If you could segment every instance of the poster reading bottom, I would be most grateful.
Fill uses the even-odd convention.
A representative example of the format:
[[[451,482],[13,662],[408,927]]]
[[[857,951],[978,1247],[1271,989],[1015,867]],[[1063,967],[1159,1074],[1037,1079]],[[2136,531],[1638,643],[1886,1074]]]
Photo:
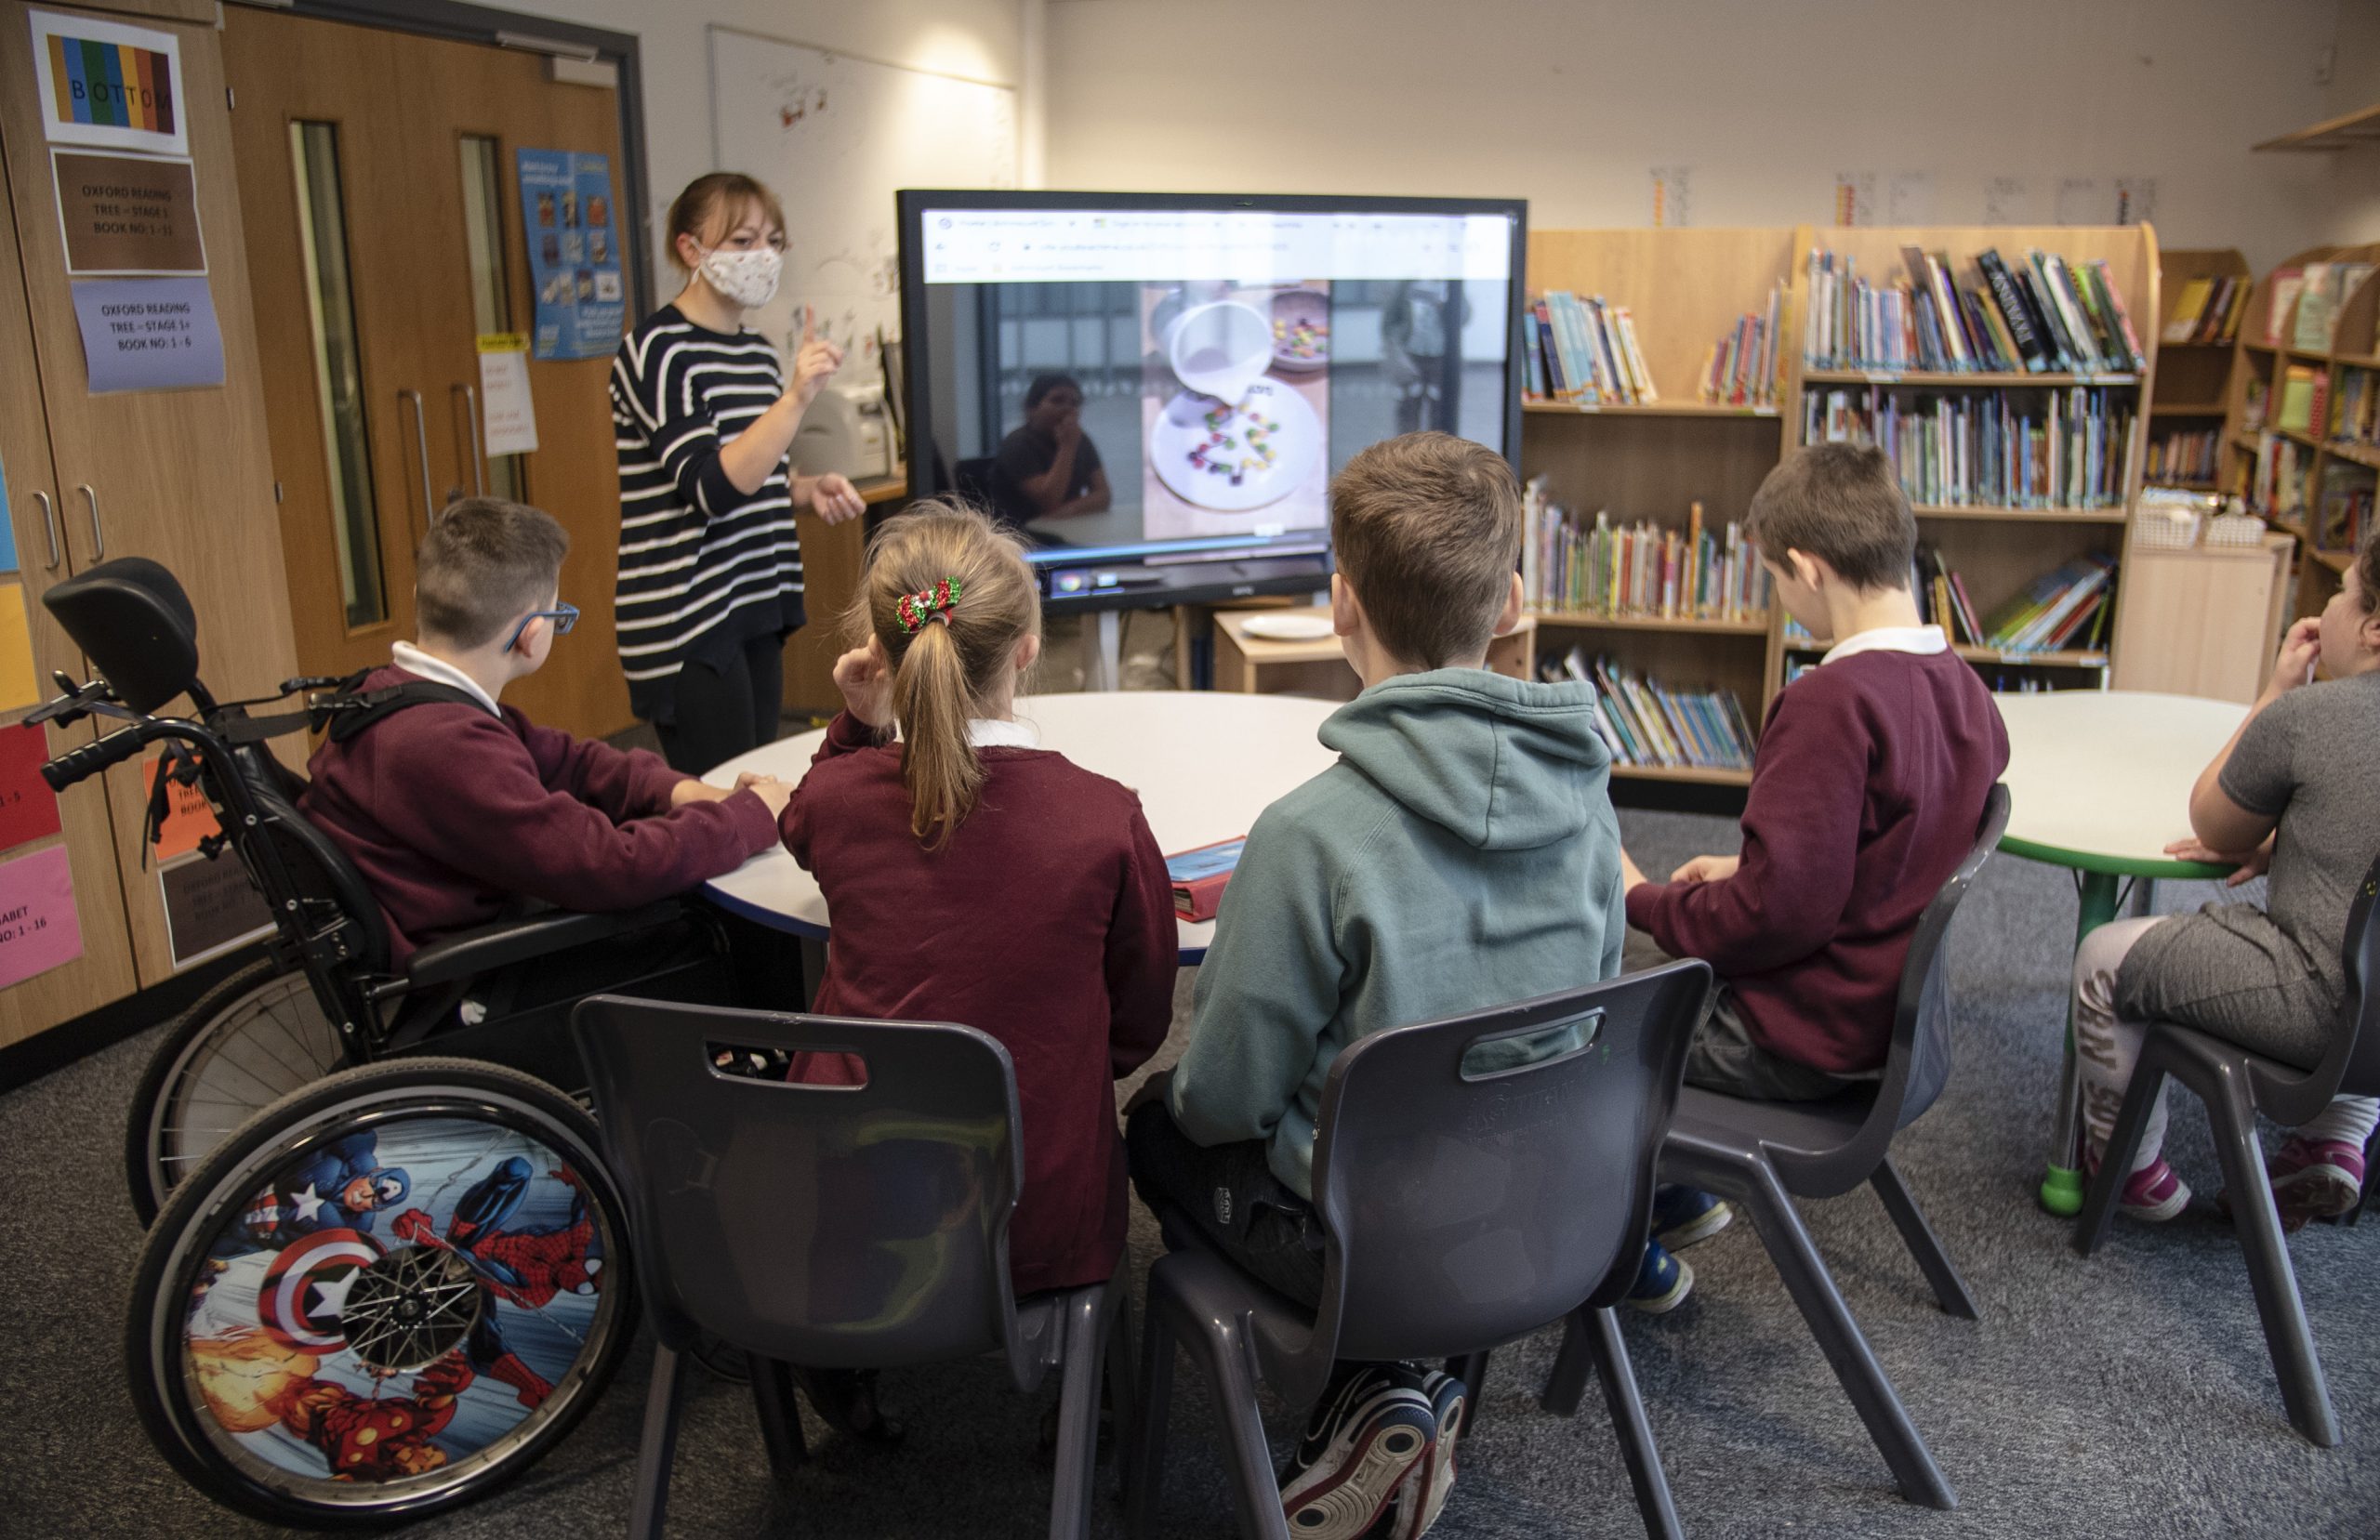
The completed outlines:
[[[271,913],[249,881],[245,869],[237,860],[194,856],[159,868],[173,966],[178,969],[209,957],[271,928]]]

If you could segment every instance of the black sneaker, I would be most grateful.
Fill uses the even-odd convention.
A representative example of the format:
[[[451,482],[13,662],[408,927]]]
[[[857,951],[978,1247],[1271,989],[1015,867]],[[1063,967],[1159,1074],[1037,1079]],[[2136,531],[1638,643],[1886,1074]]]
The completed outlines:
[[[1427,1456],[1416,1463],[1395,1492],[1394,1510],[1384,1529],[1384,1540],[1418,1540],[1434,1525],[1443,1508],[1455,1480],[1455,1454],[1467,1406],[1468,1391],[1464,1382],[1441,1371],[1428,1374],[1423,1387],[1432,1402],[1437,1435]]]
[[[1315,1411],[1282,1484],[1282,1500],[1289,1532],[1302,1540],[1356,1540],[1378,1520],[1408,1472],[1428,1456],[1436,1441],[1437,1428],[1423,1374],[1408,1365],[1370,1365],[1354,1375]]]

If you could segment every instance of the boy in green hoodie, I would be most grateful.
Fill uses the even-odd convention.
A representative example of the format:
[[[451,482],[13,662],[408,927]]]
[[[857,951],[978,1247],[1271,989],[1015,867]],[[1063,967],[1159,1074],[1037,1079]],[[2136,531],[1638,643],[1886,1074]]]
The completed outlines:
[[[1289,1297],[1315,1304],[1322,1279],[1322,1236],[1310,1202],[1316,1117],[1332,1060],[1365,1033],[1579,986],[1618,974],[1624,931],[1620,837],[1590,686],[1517,681],[1485,669],[1488,643],[1520,617],[1521,494],[1508,463],[1485,447],[1440,433],[1412,433],[1363,450],[1331,483],[1333,624],[1366,689],[1319,731],[1341,760],[1259,817],[1222,904],[1215,937],[1197,982],[1193,1038],[1166,1087],[1137,1101],[1127,1128],[1131,1169],[1144,1197],[1184,1212],[1220,1250]],[[1282,1484],[1290,1532],[1317,1540],[1355,1540],[1395,1506],[1389,1533],[1403,1540],[1426,1531],[1445,1501],[1466,1391],[1460,1381],[1417,1365],[1347,1365],[1317,1408]]]

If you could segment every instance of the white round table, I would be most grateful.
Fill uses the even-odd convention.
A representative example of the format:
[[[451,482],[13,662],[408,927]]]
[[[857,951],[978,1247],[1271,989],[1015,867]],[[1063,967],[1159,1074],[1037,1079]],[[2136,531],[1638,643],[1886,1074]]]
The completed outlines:
[[[2080,897],[2076,941],[2117,915],[2121,879],[2211,878],[2228,874],[2229,866],[2180,861],[2163,853],[2166,844],[2189,836],[2188,801],[2197,777],[2237,729],[2248,708],[2232,702],[2145,692],[2083,691],[1995,695],[2009,737],[2010,759],[2003,778],[2013,798],[2010,822],[1999,848],[2010,854],[2075,870]],[[2043,1208],[2062,1216],[2079,1213],[2083,1194],[2078,1161],[2079,1073],[2069,1012],[2051,1151],[2039,1196]]]
[[[1264,807],[1337,761],[1316,740],[1316,730],[1341,704],[1286,696],[1189,691],[1130,691],[1048,695],[1020,701],[1016,718],[1038,730],[1041,747],[1062,753],[1078,766],[1116,780],[1138,793],[1158,847],[1168,855],[1246,835]],[[815,880],[781,848],[766,851],[704,887],[704,895],[721,907],[771,928],[813,940],[826,938],[830,926],[826,901]],[[815,731],[773,743],[715,768],[704,780],[728,786],[744,770],[758,770],[798,783],[805,774],[825,733]],[[1214,931],[1210,922],[1179,924],[1181,961],[1201,961]]]

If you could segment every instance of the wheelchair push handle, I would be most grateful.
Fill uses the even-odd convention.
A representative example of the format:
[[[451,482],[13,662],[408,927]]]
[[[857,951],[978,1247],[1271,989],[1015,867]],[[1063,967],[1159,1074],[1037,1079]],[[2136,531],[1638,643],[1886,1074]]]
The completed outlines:
[[[42,778],[55,791],[61,792],[81,782],[138,756],[152,738],[165,735],[152,731],[152,724],[137,724],[110,733],[53,758],[41,767]]]

